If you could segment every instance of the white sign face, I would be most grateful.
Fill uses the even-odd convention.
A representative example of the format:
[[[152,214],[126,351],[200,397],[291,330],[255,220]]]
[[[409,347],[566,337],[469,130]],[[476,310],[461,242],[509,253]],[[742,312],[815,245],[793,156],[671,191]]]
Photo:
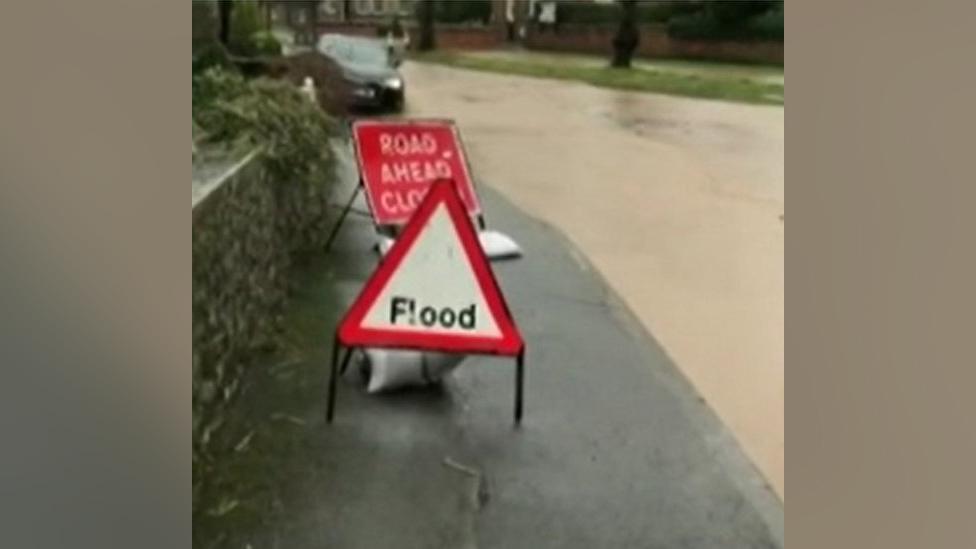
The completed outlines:
[[[524,342],[515,325],[461,198],[451,181],[433,182],[427,195],[353,303],[337,329],[338,340],[346,346],[428,349],[446,352],[499,354],[515,356],[523,352]]]
[[[491,313],[445,204],[440,203],[420,231],[408,254],[403,258],[396,271],[380,291],[376,299],[365,315],[362,326],[366,328],[412,332],[428,332],[498,338],[503,336]]]

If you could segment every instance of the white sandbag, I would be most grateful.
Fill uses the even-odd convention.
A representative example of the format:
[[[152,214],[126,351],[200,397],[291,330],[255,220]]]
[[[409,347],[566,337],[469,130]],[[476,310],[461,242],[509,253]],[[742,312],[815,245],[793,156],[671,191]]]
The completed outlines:
[[[518,257],[522,255],[522,251],[518,244],[508,236],[500,232],[491,230],[485,230],[478,233],[479,241],[485,253],[489,259],[501,259],[505,258]]]
[[[506,235],[500,232],[491,230],[485,230],[478,234],[479,242],[486,255],[490,260],[520,257],[522,254],[522,250],[515,241]],[[377,248],[381,256],[385,255],[393,245],[394,239],[382,235],[378,236]]]
[[[367,392],[372,394],[410,386],[422,386],[437,382],[447,375],[464,359],[466,355],[377,348],[366,348],[365,352],[369,366],[369,381],[367,385]]]
[[[386,255],[386,254],[392,246],[395,240],[394,239],[384,235],[378,235],[377,249],[381,257]]]

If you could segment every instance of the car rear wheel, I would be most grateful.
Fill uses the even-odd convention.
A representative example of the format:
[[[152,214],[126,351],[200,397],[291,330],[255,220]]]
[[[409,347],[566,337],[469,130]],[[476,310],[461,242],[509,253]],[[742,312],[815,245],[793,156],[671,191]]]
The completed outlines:
[[[390,110],[394,112],[399,113],[403,112],[405,104],[405,99],[402,95],[397,97],[394,97],[389,100],[387,106]]]

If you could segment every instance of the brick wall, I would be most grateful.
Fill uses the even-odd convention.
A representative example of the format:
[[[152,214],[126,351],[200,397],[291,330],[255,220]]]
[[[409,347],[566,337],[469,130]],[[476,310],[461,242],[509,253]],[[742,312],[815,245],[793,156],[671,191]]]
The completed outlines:
[[[784,64],[784,44],[777,42],[733,42],[729,41],[717,42],[710,42],[679,40],[669,40],[668,56],[672,57],[735,61],[739,61]]]
[[[781,64],[784,60],[783,42],[720,42],[681,40],[671,39],[663,25],[643,25],[641,29],[641,33],[637,56],[649,58],[689,58],[715,60],[756,62]],[[592,25],[561,25],[557,31],[532,29],[528,32],[525,44],[530,49],[550,51],[559,51],[610,55],[612,51],[611,43],[616,30],[614,26]]]
[[[505,39],[504,30],[497,27],[454,27],[442,25],[439,28],[435,26],[437,48],[444,49],[472,50],[491,49],[502,46]],[[420,36],[412,33],[417,29],[411,29],[411,41],[416,40]]]

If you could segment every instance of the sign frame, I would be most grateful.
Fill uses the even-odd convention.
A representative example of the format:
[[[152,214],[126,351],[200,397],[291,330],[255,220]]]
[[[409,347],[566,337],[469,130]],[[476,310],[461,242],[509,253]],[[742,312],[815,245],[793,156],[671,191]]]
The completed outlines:
[[[514,356],[516,364],[514,424],[519,425],[522,417],[523,399],[525,343],[508,307],[488,259],[478,241],[476,230],[453,180],[437,180],[431,184],[430,189],[404,228],[403,232],[366,282],[357,297],[337,325],[334,337],[328,395],[327,423],[331,423],[334,413],[337,377],[346,371],[352,353],[356,348],[375,347],[483,355]],[[499,339],[474,336],[401,331],[362,327],[362,322],[424,230],[428,221],[443,204],[465,252],[463,260],[468,261],[484,299],[500,333]],[[345,352],[340,365],[339,354],[344,347]]]

